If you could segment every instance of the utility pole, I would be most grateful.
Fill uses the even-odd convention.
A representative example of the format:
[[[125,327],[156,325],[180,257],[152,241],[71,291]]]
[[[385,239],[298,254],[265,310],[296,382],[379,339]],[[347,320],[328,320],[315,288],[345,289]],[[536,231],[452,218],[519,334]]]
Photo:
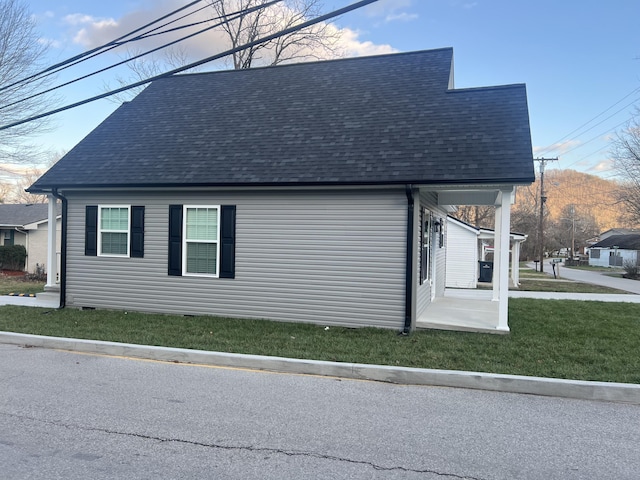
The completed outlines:
[[[533,160],[540,163],[540,206],[539,229],[538,235],[539,247],[540,272],[544,272],[544,205],[547,199],[544,189],[544,169],[547,161],[558,161],[558,158],[537,158]]]
[[[575,205],[571,203],[571,219],[572,223],[571,250],[571,259],[573,262],[573,260],[575,256]]]

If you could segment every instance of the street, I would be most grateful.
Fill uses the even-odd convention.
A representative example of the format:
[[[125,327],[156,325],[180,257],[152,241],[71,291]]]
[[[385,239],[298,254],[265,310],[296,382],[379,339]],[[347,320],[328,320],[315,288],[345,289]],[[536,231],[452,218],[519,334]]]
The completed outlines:
[[[301,478],[504,479],[636,479],[640,470],[640,406],[446,388],[408,386],[320,377],[268,373],[98,356],[0,344],[0,477],[10,479],[143,479],[152,478],[297,479]]]

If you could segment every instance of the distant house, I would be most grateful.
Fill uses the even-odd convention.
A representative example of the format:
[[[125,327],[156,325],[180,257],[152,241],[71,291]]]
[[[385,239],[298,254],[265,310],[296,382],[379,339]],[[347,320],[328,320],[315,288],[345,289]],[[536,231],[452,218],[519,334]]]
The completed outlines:
[[[446,288],[465,288],[472,289],[477,288],[478,282],[481,278],[481,269],[480,262],[491,260],[490,267],[493,268],[493,261],[495,233],[493,229],[478,228],[452,217],[447,217],[446,253]],[[511,272],[510,279],[513,285],[519,285],[519,263],[521,244],[527,239],[527,235],[515,233],[510,233],[510,252]]]
[[[376,326],[409,331],[429,321],[432,303],[445,300],[445,217],[457,204],[496,205],[495,302],[488,301],[492,330],[507,331],[509,214],[514,187],[532,183],[534,175],[525,85],[464,89],[453,88],[453,50],[444,49],[262,68],[171,76],[154,82],[129,103],[125,103],[40,178],[28,191],[62,199],[65,214],[61,295],[65,306],[186,314],[204,314],[345,326]]]
[[[595,266],[616,267],[621,267],[628,263],[635,265],[640,265],[640,232],[633,234],[627,234],[608,236],[599,242],[592,245],[588,248],[589,258],[589,265]]]
[[[48,224],[48,204],[0,204],[0,245],[24,245],[27,252],[25,270],[34,274],[38,268],[45,269],[47,264]],[[60,215],[58,212],[56,223],[57,244],[60,244],[60,236],[61,224]]]

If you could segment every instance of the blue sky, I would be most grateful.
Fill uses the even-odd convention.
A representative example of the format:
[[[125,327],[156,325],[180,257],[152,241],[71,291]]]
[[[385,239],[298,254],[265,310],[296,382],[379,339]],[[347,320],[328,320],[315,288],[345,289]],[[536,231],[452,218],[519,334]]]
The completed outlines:
[[[607,178],[612,176],[608,154],[609,139],[630,119],[636,105],[640,106],[640,29],[636,26],[640,13],[640,2],[635,0],[449,0],[381,0],[375,4],[340,17],[334,24],[343,31],[344,46],[352,55],[454,47],[455,83],[458,88],[520,83],[527,85],[534,156],[561,157],[551,168],[571,168]],[[60,61],[116,36],[187,3],[183,0],[111,0],[107,2],[88,2],[84,0],[25,0],[38,22],[41,35],[51,43],[50,62]],[[54,116],[56,130],[38,139],[45,148],[70,149],[117,107],[116,103],[101,101]],[[112,71],[60,90],[65,104],[102,93],[106,84],[115,85]],[[85,67],[71,69],[58,78],[59,82],[119,60],[113,54],[106,54]],[[221,50],[210,51],[215,40],[204,40],[188,45],[196,60]],[[344,6],[356,0],[325,0],[325,11]],[[572,132],[596,117],[593,121],[578,131]]]

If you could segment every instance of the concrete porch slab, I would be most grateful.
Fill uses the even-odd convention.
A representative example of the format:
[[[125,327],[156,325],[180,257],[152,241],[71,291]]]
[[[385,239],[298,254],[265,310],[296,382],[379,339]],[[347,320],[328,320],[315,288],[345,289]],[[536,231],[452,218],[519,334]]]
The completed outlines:
[[[492,301],[492,292],[488,290],[466,290],[446,289],[444,297],[435,298],[416,323],[416,327],[420,329],[424,328],[473,332],[507,334],[508,330],[498,330],[499,301]]]

